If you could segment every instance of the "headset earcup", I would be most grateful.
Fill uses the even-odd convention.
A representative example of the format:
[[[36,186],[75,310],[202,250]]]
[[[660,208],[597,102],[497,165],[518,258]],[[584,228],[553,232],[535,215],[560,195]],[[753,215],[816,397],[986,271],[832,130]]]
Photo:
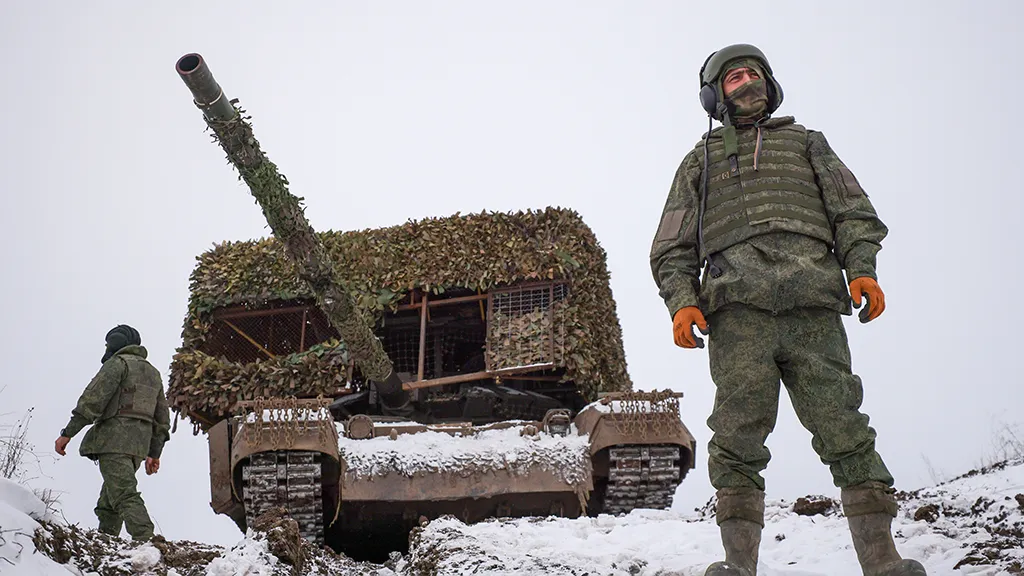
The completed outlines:
[[[709,115],[715,116],[717,107],[717,93],[715,87],[706,83],[700,90],[699,96],[702,107]]]
[[[769,94],[770,98],[769,105],[771,106],[767,113],[774,113],[782,104],[784,96],[783,91],[780,84],[771,76],[770,86],[772,94]]]

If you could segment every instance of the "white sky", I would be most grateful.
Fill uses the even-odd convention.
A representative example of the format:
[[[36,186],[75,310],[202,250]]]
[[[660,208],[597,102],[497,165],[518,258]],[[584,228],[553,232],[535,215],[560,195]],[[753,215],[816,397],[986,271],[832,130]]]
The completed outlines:
[[[710,51],[735,42],[752,42],[766,52],[787,95],[779,113],[823,132],[866,189],[891,232],[879,257],[880,282],[887,295],[887,312],[869,326],[847,318],[855,369],[865,382],[864,408],[879,433],[878,447],[903,490],[932,483],[926,460],[942,475],[963,472],[990,453],[997,428],[1024,422],[1019,359],[1019,219],[1023,208],[1019,145],[1021,6],[1012,2],[810,2],[608,2],[280,3],[182,1],[163,11],[140,3],[5,2],[0,8],[0,41],[5,67],[0,95],[0,172],[3,176],[1,226],[7,237],[0,296],[3,312],[0,412],[15,415],[35,405],[31,438],[47,453],[82,389],[98,368],[106,330],[121,322],[139,328],[153,363],[166,374],[180,336],[194,258],[216,242],[265,236],[263,216],[208,134],[173,66],[179,55],[202,52],[225,91],[251,113],[257,137],[305,202],[316,229],[358,229],[453,213],[566,206],[579,211],[607,250],[631,374],[638,387],[681,389],[683,418],[698,438],[698,465],[679,492],[678,503],[692,509],[712,496],[706,469],[707,420],[714,394],[705,351],[683,351],[672,344],[670,320],[651,277],[647,256],[672,175],[707,125],[697,99],[697,71]],[[210,511],[207,443],[181,421],[155,477],[139,477],[151,513],[165,536],[229,543],[239,538],[233,522]],[[767,480],[772,498],[835,490],[783,393]],[[90,527],[101,477],[91,462],[77,456],[79,436],[59,463],[44,463],[42,483],[62,490],[66,517]]]

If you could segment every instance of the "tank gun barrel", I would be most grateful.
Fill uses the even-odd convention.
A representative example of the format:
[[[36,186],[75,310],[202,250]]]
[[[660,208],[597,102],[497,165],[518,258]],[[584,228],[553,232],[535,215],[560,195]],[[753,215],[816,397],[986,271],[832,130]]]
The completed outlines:
[[[213,76],[201,55],[194,53],[183,55],[176,63],[176,70],[181,78],[192,93],[194,104],[203,111],[205,117],[210,120],[229,121],[237,115],[237,111],[224,95],[222,89]]]
[[[189,53],[178,59],[175,69],[192,94],[194,103],[203,113],[206,123],[259,204],[274,235],[284,246],[287,255],[298,267],[300,276],[313,293],[319,305],[337,331],[363,376],[376,383],[382,400],[392,413],[401,413],[408,409],[408,398],[388,356],[366,320],[356,307],[351,294],[336,272],[326,248],[305,217],[300,199],[289,192],[287,180],[261,149],[245,116],[224,94],[202,56],[197,53]]]

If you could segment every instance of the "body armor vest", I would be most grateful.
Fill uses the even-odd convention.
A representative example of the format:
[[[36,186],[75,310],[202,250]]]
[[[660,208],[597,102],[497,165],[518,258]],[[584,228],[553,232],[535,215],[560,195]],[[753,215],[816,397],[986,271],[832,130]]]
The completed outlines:
[[[758,235],[782,231],[794,232],[817,238],[831,246],[833,242],[832,230],[807,152],[807,130],[789,120],[779,119],[759,128],[737,130],[738,155],[734,164],[727,158],[723,139],[713,137],[708,141],[707,194],[703,218],[703,241],[708,256]],[[697,145],[699,152],[703,152],[703,141]]]
[[[159,372],[145,360],[133,355],[125,354],[114,357],[126,364],[126,371],[118,391],[107,405],[100,421],[118,416],[134,418],[153,422],[158,398],[161,392],[161,382]]]

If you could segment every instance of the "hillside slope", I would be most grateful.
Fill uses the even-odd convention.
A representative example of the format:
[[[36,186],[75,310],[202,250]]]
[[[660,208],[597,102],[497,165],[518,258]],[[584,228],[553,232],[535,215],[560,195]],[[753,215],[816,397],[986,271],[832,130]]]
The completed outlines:
[[[491,521],[469,526],[448,517],[436,520],[413,532],[409,555],[395,556],[385,566],[358,562],[299,543],[292,521],[270,514],[234,546],[228,549],[185,541],[138,544],[65,524],[48,515],[45,506],[27,488],[0,479],[0,573],[12,576],[122,575],[145,574],[164,576],[275,576],[291,574],[354,574],[388,576],[458,576],[471,574],[648,575],[698,575],[722,553],[711,503],[689,515],[668,511],[637,511],[625,516],[574,519],[542,518]],[[1024,459],[970,472],[950,482],[900,495],[901,513],[893,524],[898,547],[905,556],[921,560],[932,576],[1024,574]],[[860,574],[844,518],[838,506],[828,496],[813,496],[794,502],[768,501],[759,576],[855,576]]]

